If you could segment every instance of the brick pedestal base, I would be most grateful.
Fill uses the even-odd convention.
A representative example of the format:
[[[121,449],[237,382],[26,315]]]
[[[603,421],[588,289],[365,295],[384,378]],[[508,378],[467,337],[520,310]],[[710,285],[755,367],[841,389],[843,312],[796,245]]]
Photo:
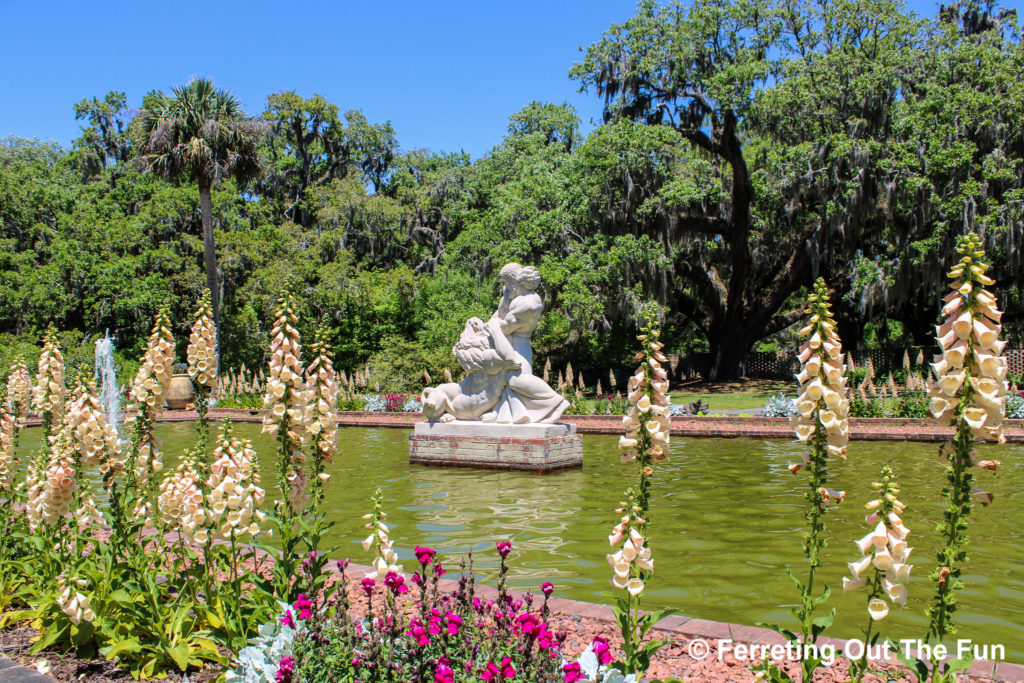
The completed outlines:
[[[575,425],[555,424],[502,425],[478,422],[457,422],[452,423],[420,422],[415,425],[414,433],[409,437],[411,463],[435,465],[546,471],[582,466],[582,437],[576,433]]]

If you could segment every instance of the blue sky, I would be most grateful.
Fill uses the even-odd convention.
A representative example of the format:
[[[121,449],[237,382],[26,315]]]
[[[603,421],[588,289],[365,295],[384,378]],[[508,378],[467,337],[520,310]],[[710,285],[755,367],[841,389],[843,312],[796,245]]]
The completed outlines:
[[[568,79],[568,70],[582,56],[578,49],[598,39],[611,24],[624,21],[634,13],[634,0],[548,0],[450,2],[423,0],[408,2],[299,1],[242,3],[213,0],[170,3],[101,1],[0,0],[0,78],[6,93],[0,100],[0,134],[52,140],[66,146],[80,133],[72,110],[75,102],[113,90],[123,90],[134,107],[151,88],[167,89],[194,76],[206,76],[239,96],[250,115],[262,111],[268,94],[291,89],[306,97],[318,92],[343,110],[361,109],[371,122],[391,121],[402,147],[469,152],[477,158],[502,140],[509,116],[533,100],[572,103],[585,123],[601,115],[597,96],[578,93],[577,83]],[[937,4],[926,0],[909,0],[911,9],[931,16]],[[1006,0],[1003,5],[1018,8],[1023,0]]]

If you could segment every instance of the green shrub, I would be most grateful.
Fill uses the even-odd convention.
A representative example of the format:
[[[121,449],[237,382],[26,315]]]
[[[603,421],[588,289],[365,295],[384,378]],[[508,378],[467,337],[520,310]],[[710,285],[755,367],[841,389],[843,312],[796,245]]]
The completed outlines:
[[[384,349],[372,355],[367,363],[369,370],[369,385],[365,390],[375,393],[396,393],[417,394],[423,389],[425,382],[424,371],[429,372],[435,384],[441,380],[445,367],[453,372],[457,369],[455,360],[451,353],[451,347],[440,349],[425,348],[417,341],[407,341],[397,338],[391,338],[385,341]]]
[[[357,394],[340,394],[338,398],[337,405],[338,410],[343,411],[361,411],[365,409],[366,401],[363,397]]]
[[[260,393],[242,393],[227,395],[219,399],[216,406],[218,408],[253,409],[259,409],[263,408],[263,398]]]
[[[929,416],[929,400],[926,393],[921,391],[914,391],[903,394],[897,401],[894,413],[896,417],[913,418],[925,418]]]
[[[849,413],[851,417],[887,417],[883,405],[881,399],[871,399],[865,400],[859,397],[855,396],[851,399],[850,409]]]

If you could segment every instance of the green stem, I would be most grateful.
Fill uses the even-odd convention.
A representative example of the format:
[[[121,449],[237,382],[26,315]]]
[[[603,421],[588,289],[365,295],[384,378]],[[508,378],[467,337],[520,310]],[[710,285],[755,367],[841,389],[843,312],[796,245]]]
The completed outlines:
[[[868,624],[864,632],[865,636],[864,643],[864,652],[861,657],[856,663],[856,678],[852,679],[852,683],[861,683],[868,670],[868,653],[870,646],[874,623],[874,620],[869,615]],[[870,584],[872,589],[868,599],[868,603],[877,598],[881,595],[881,581],[882,573],[879,569],[875,568],[875,575],[873,580]]]

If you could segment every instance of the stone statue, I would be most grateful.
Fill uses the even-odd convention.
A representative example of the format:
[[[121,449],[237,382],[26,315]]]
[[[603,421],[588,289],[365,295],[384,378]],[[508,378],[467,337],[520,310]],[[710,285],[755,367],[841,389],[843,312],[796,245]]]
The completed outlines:
[[[542,379],[533,374],[531,338],[543,310],[542,300],[536,291],[541,279],[535,267],[509,263],[499,272],[504,286],[503,295],[498,307],[486,324],[478,318],[470,318],[452,351],[467,374],[460,383],[448,383],[424,390],[422,397],[424,415],[430,420],[449,422],[457,420],[476,420],[503,424],[552,423],[557,421],[569,404]]]

